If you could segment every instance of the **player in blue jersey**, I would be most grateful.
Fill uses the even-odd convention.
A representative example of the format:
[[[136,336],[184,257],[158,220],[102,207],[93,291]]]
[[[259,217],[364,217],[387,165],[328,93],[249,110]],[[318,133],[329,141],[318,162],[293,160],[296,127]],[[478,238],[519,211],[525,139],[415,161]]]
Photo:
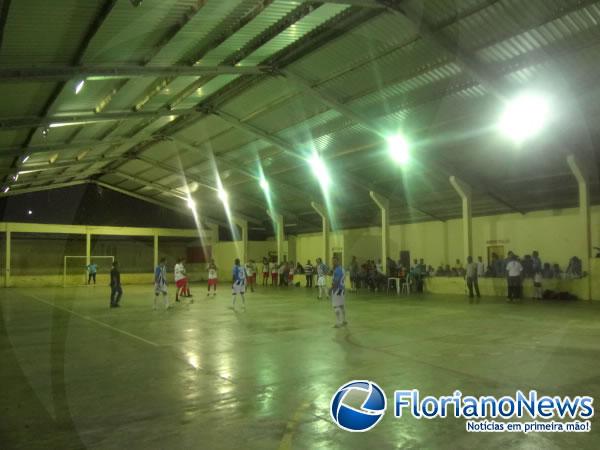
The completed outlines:
[[[166,258],[162,257],[159,264],[155,269],[154,276],[154,288],[155,292],[154,301],[154,310],[156,310],[158,306],[158,298],[160,294],[162,294],[166,311],[170,308],[167,292],[166,262]]]
[[[233,297],[232,302],[232,306],[231,308],[235,310],[235,306],[237,294],[240,294],[243,304],[244,311],[245,309],[245,296],[244,296],[246,284],[246,272],[244,268],[240,264],[240,260],[236,258],[232,273],[233,282],[232,287],[232,293]]]
[[[334,256],[333,261],[333,273],[332,290],[331,297],[332,303],[336,316],[336,322],[335,327],[338,328],[347,325],[345,314],[345,274],[344,270],[340,264],[338,258]]]

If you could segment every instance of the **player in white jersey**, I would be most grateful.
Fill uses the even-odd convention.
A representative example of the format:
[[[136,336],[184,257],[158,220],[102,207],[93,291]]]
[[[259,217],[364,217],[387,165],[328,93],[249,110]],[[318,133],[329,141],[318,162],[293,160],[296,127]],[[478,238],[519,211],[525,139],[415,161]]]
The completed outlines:
[[[170,308],[167,292],[166,262],[166,258],[162,257],[159,264],[156,268],[154,274],[154,289],[155,293],[154,300],[154,309],[156,310],[158,306],[158,298],[160,294],[162,294],[165,308],[166,310]]]
[[[233,295],[231,308],[235,310],[235,306],[237,294],[241,295],[244,311],[245,309],[245,296],[244,296],[246,284],[246,273],[244,268],[240,264],[240,260],[236,258],[232,272],[232,295]]]
[[[251,292],[254,292],[254,289],[256,281],[256,266],[253,260],[248,260],[250,261],[246,263],[245,267],[247,279],[247,284],[250,288]]]
[[[176,302],[179,302],[179,296],[184,297],[191,297],[188,279],[186,271],[184,264],[184,259],[180,258],[177,262],[174,268],[174,278],[176,285]]]
[[[321,258],[317,258],[317,279],[318,295],[318,299],[321,299],[323,296],[328,297],[326,285],[326,276],[329,270],[325,263],[324,264]]]
[[[213,288],[213,297],[216,297],[216,292],[218,281],[218,271],[217,267],[212,259],[208,267],[208,286],[207,297],[211,296],[210,295],[211,285]]]

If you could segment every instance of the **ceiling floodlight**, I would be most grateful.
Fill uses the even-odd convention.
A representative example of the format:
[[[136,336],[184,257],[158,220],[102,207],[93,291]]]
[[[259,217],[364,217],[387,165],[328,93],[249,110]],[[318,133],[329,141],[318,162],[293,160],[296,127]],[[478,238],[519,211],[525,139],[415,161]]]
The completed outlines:
[[[403,165],[408,162],[410,157],[409,152],[409,146],[407,141],[402,134],[396,134],[398,135],[391,136],[387,138],[388,151],[392,160],[398,164]]]
[[[536,93],[524,93],[513,99],[506,107],[501,117],[499,124],[499,129],[509,138],[518,143],[522,142],[538,134],[548,122],[550,114],[550,104],[547,98],[540,94]]]
[[[324,162],[318,154],[314,153],[310,159],[309,163],[314,174],[323,188],[328,187],[331,181],[327,168]]]
[[[82,80],[78,82],[75,88],[75,91],[76,95],[80,93],[83,88],[85,84],[85,80]]]

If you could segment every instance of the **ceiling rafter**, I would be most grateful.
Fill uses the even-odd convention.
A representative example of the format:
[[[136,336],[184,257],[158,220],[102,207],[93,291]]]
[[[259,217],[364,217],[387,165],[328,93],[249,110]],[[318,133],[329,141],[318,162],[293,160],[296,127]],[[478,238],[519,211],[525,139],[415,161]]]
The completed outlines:
[[[76,79],[97,80],[126,79],[144,77],[157,77],[166,76],[173,77],[235,74],[236,75],[248,75],[271,74],[276,71],[271,67],[262,65],[254,66],[240,66],[220,65],[210,66],[206,65],[192,66],[147,66],[141,65],[119,66],[68,66],[0,68],[0,82],[35,82],[58,81]]]

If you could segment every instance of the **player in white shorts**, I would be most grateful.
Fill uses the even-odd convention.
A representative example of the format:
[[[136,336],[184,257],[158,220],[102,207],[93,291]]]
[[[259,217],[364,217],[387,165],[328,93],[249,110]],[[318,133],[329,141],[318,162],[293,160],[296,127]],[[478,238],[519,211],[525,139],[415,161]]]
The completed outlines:
[[[154,300],[154,309],[156,310],[158,306],[158,298],[161,293],[164,301],[165,310],[170,308],[167,292],[166,264],[166,258],[162,257],[159,264],[156,268],[154,274],[154,289],[155,293]]]
[[[233,295],[231,308],[235,310],[235,306],[237,295],[238,294],[242,297],[243,307],[245,310],[245,296],[244,296],[246,284],[246,273],[244,268],[240,264],[240,260],[236,257],[232,273],[233,282],[232,287],[232,295]]]
[[[318,295],[318,299],[321,299],[323,296],[328,297],[326,285],[326,276],[328,272],[328,267],[323,262],[321,258],[317,258],[317,279]]]

